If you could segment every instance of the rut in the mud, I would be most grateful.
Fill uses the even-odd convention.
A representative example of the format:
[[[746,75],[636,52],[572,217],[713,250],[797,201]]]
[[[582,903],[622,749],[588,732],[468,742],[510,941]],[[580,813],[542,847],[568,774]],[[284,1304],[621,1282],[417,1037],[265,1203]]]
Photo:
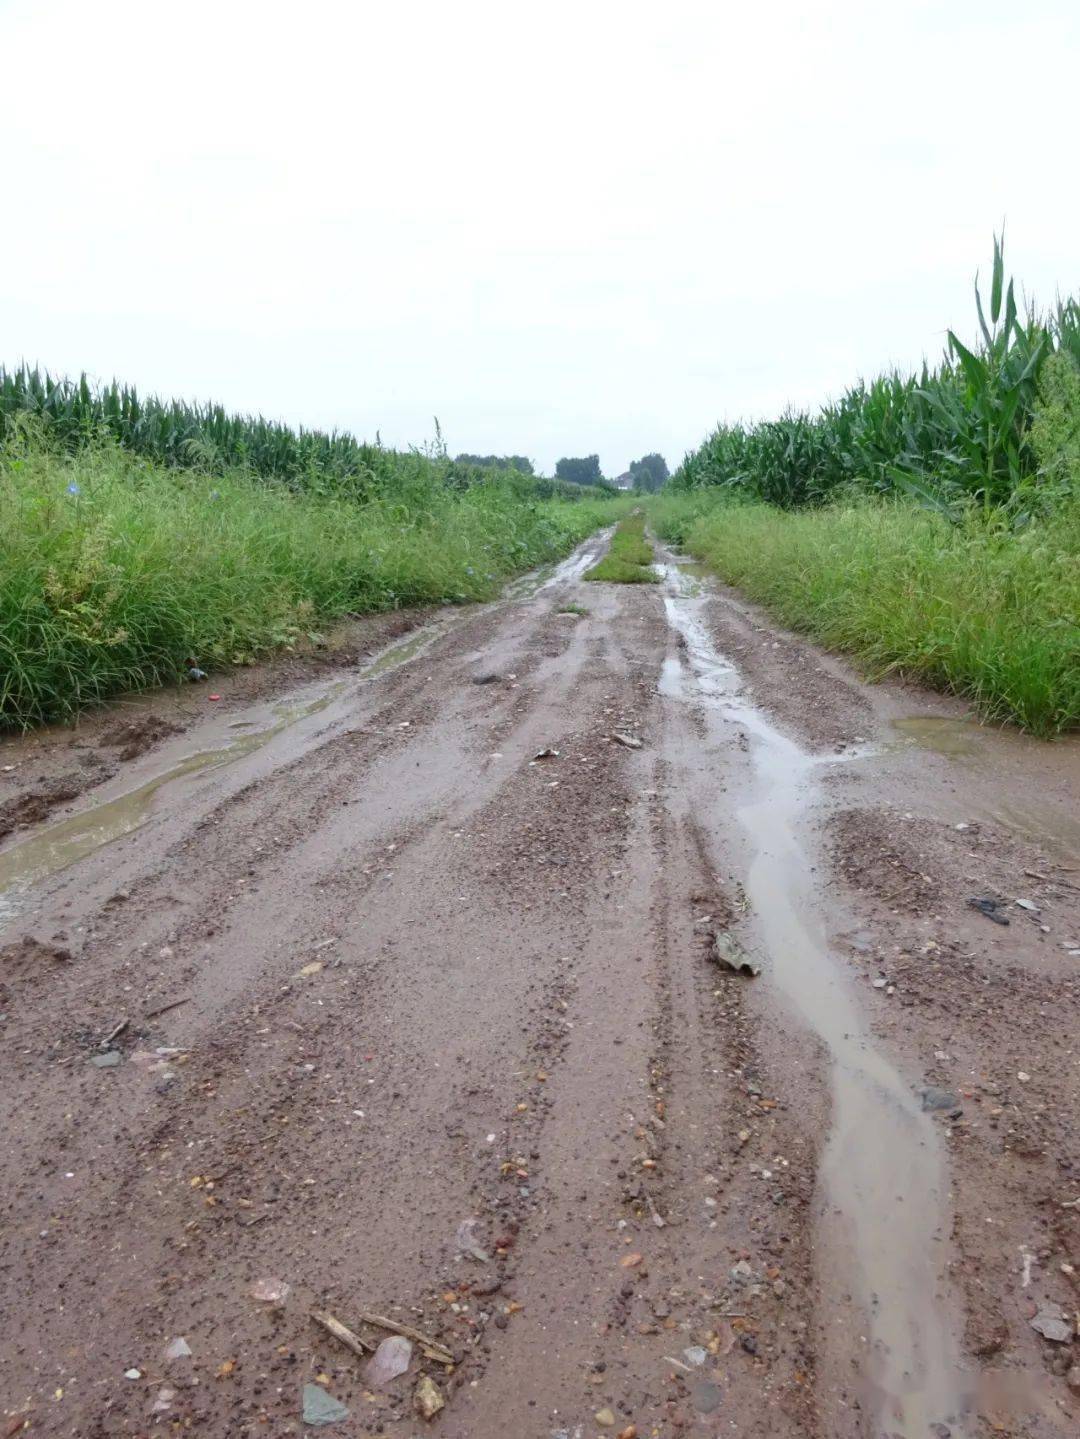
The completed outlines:
[[[850,982],[831,953],[816,912],[821,903],[801,827],[817,801],[817,778],[823,765],[867,761],[867,745],[838,754],[808,754],[748,701],[736,669],[716,650],[701,613],[708,598],[672,564],[665,565],[665,608],[686,656],[664,674],[664,693],[687,700],[706,699],[712,720],[749,734],[754,782],[737,816],[750,844],[746,886],[752,918],[748,924],[764,955],[768,977],[825,1046],[831,1062],[832,1122],[821,1170],[819,1251],[831,1269],[830,1288],[853,1293],[864,1312],[869,1339],[868,1379],[882,1391],[882,1419],[906,1439],[921,1439],[934,1423],[955,1425],[964,1409],[964,1390],[945,1289],[943,1238],[947,1230],[944,1162],[939,1137],[910,1084],[885,1059],[848,989]]]

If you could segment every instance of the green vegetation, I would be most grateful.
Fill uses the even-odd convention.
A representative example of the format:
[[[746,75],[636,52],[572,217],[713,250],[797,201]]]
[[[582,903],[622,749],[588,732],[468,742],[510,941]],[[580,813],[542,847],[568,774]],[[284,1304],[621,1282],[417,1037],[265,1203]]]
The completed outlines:
[[[1080,726],[1080,303],[1068,299],[1049,314],[1017,312],[1012,283],[1005,285],[1002,247],[997,240],[987,309],[975,279],[979,343],[971,350],[951,332],[942,365],[915,378],[894,374],[855,387],[816,415],[792,414],[756,426],[720,427],[682,466],[650,512],[660,533],[707,562],[788,624],[858,657],[872,674],[901,673],[972,699],[987,718],[1014,721],[1044,736]]]
[[[52,446],[75,452],[90,442],[109,441],[160,465],[175,468],[194,468],[217,474],[237,469],[295,491],[365,500],[392,494],[400,482],[403,455],[377,444],[360,443],[352,435],[293,428],[264,418],[229,414],[219,405],[141,398],[133,387],[115,383],[94,388],[84,374],[77,383],[26,367],[8,371],[0,365],[0,440],[12,437],[28,421],[42,421]],[[533,463],[525,456],[447,456],[439,435],[432,457],[438,460],[440,483],[458,489],[486,483],[492,470],[515,471],[533,477]],[[575,488],[559,479],[536,478],[537,498],[576,498],[590,481],[584,477]],[[594,482],[601,481],[597,464]]]
[[[653,548],[644,536],[645,516],[640,509],[634,511],[617,525],[608,551],[603,558],[584,575],[584,580],[622,583],[643,583],[656,582],[659,576],[652,567]]]
[[[559,557],[619,511],[608,498],[568,486],[578,499],[538,500],[536,483],[512,471],[489,470],[463,488],[452,460],[378,450],[378,483],[336,483],[346,473],[336,465],[366,447],[330,453],[330,470],[307,469],[300,487],[289,462],[284,480],[254,468],[214,464],[182,467],[149,459],[96,426],[89,441],[78,439],[65,418],[58,425],[22,411],[8,416],[6,437],[0,446],[0,729],[65,718],[114,694],[182,679],[190,656],[205,668],[248,662],[276,647],[293,645],[339,616],[417,604],[485,600],[496,594],[507,575]]]
[[[598,454],[577,458],[569,457],[560,458],[556,463],[556,478],[580,485],[600,485],[603,481]]]
[[[628,472],[633,479],[635,489],[646,492],[656,492],[670,479],[668,467],[663,455],[653,452],[629,463]]]
[[[908,500],[862,498],[792,514],[760,502],[731,500],[716,491],[659,496],[649,512],[659,534],[701,559],[792,628],[855,656],[874,678],[895,672],[971,699],[989,720],[1013,721],[1043,736],[1080,726],[1080,492],[1048,518],[1036,520],[1017,533],[1002,522],[988,525],[979,511],[956,523]]]
[[[19,422],[29,416],[46,422],[50,443],[74,451],[91,441],[110,441],[163,466],[186,468],[193,466],[217,473],[236,467],[296,490],[347,493],[362,499],[381,493],[395,478],[395,454],[379,446],[360,443],[350,435],[291,429],[283,424],[254,417],[231,415],[216,403],[196,404],[139,397],[134,388],[115,383],[95,389],[84,375],[76,382],[50,376],[47,372],[25,367],[11,371],[0,368],[0,436],[9,436]]]
[[[576,603],[570,603],[557,608],[556,614],[570,614],[580,617],[584,617],[589,614],[589,610],[585,607]]]
[[[464,453],[455,456],[456,465],[507,470],[512,469],[526,475],[533,475],[535,471],[532,461],[527,457],[518,455],[504,456],[488,455],[484,456]]]
[[[853,387],[837,402],[823,407],[816,415],[792,414],[751,426],[721,426],[686,460],[671,481],[676,490],[718,486],[749,494],[785,508],[795,508],[852,492],[906,494],[956,520],[975,505],[988,514],[1001,510],[1016,527],[1055,506],[1063,481],[1040,462],[1032,427],[1047,368],[1067,387],[1071,367],[1080,364],[1080,304],[1070,298],[1051,313],[1018,313],[1011,281],[1005,286],[1002,246],[995,240],[988,322],[977,278],[974,286],[980,339],[971,350],[952,332],[940,367],[911,377],[893,373]]]

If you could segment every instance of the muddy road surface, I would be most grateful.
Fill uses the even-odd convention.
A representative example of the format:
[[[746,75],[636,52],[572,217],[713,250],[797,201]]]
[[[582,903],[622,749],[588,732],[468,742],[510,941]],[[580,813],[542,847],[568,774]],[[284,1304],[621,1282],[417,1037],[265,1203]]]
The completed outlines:
[[[896,686],[873,687],[669,555],[654,587],[583,583],[601,536],[549,575],[520,583],[497,605],[358,625],[354,647],[318,668],[288,667],[130,704],[65,730],[0,745],[0,1049],[3,1152],[0,1246],[0,1432],[51,1435],[442,1435],[449,1439],[723,1436],[922,1439],[1076,1435],[1080,1422],[1080,749],[980,728],[953,702]],[[360,1353],[311,1316],[346,1326]]]

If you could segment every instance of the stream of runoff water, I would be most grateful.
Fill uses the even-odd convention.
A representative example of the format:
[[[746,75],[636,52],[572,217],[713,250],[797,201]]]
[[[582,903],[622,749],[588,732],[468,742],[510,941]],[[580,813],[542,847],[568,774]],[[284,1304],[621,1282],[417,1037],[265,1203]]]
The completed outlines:
[[[844,1266],[843,1285],[866,1315],[867,1356],[854,1356],[878,1402],[880,1431],[908,1439],[927,1439],[933,1425],[949,1425],[953,1436],[961,1436],[965,1385],[946,1300],[945,1252],[948,1229],[945,1158],[939,1133],[912,1087],[882,1055],[818,920],[812,861],[801,838],[803,820],[816,804],[819,778],[826,766],[853,757],[810,754],[779,730],[746,697],[738,670],[713,645],[702,611],[710,598],[696,577],[674,564],[660,565],[668,621],[684,643],[681,657],[668,660],[660,684],[665,697],[704,705],[716,727],[735,725],[750,737],[752,775],[750,795],[736,814],[750,853],[746,886],[756,938],[766,960],[766,982],[774,985],[826,1047],[831,1059],[832,1123],[819,1170],[823,1237],[832,1264]]]

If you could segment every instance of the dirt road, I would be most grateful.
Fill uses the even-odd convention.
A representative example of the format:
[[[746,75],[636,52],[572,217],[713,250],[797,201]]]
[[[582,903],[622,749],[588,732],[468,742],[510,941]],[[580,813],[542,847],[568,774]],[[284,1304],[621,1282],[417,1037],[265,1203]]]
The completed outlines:
[[[891,686],[874,688],[667,556],[660,586],[618,587],[581,582],[601,539],[492,607],[427,616],[375,660],[340,654],[320,675],[289,669],[140,702],[65,732],[0,746],[0,984],[3,1145],[0,1328],[0,1432],[52,1435],[285,1435],[306,1432],[302,1412],[349,1410],[327,1433],[477,1439],[630,1436],[1060,1436],[1080,1422],[1080,748],[980,730],[950,701]],[[327,1310],[373,1345],[387,1336],[365,1313],[411,1326],[454,1355],[452,1368],[414,1347],[407,1374],[373,1387],[361,1360],[309,1318]],[[409,618],[357,627],[354,648],[382,644]],[[424,1373],[446,1404],[429,1422],[413,1406]]]

